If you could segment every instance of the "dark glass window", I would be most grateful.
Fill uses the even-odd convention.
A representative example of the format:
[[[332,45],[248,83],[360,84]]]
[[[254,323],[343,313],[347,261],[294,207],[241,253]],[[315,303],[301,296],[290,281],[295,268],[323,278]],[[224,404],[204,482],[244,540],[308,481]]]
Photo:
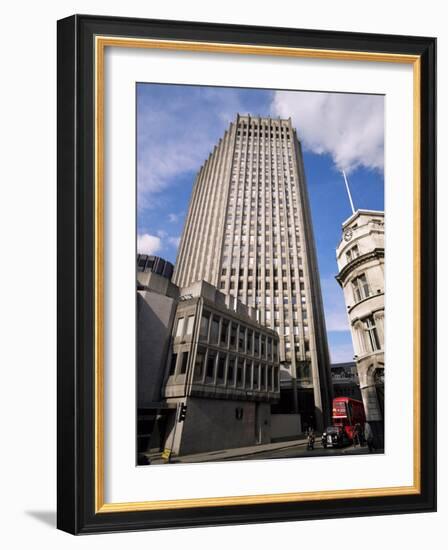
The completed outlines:
[[[181,361],[180,374],[185,374],[187,369],[188,359],[188,352],[185,352],[181,353]]]
[[[227,382],[229,386],[234,386],[235,366],[236,357],[231,357],[228,362]]]
[[[254,364],[253,369],[253,387],[254,389],[258,389],[259,387],[259,364]]]
[[[270,366],[268,368],[268,378],[267,382],[268,388],[271,392],[272,391],[274,386],[273,385],[273,368],[274,367]]]
[[[200,327],[200,333],[199,337],[201,341],[207,341],[210,317],[211,316],[207,313],[203,313],[201,320]]]
[[[177,353],[173,353],[171,357],[169,374],[172,375],[175,373],[176,367],[177,357]]]
[[[246,360],[245,377],[245,386],[246,388],[250,388],[251,387],[252,377],[252,366],[251,362],[247,361]]]
[[[220,353],[219,356],[217,370],[217,376],[218,380],[222,381],[224,380],[225,368],[226,358],[226,354]]]
[[[264,365],[261,366],[260,377],[261,385],[261,389],[265,389],[266,387],[266,366]]]
[[[206,376],[206,377],[209,381],[214,379],[214,373],[216,357],[216,353],[211,351],[209,351],[207,359]]]
[[[255,334],[254,343],[254,351],[255,355],[259,355],[260,338],[260,334],[256,332]]]
[[[240,387],[243,385],[243,372],[244,362],[242,358],[240,358],[239,360],[238,358],[237,369],[237,386]]]
[[[246,328],[242,326],[239,327],[238,346],[238,351],[241,352],[245,353],[245,340]]]
[[[248,330],[247,333],[247,352],[248,354],[252,354],[253,350],[253,332],[252,330]]]
[[[211,325],[210,342],[213,344],[217,344],[218,342],[219,328],[219,317],[213,316],[213,317]]]
[[[230,346],[231,348],[235,348],[236,346],[236,340],[237,328],[237,324],[234,322],[233,321],[231,325],[230,342]]]
[[[199,348],[197,354],[196,353],[195,367],[194,376],[196,380],[202,380],[203,374],[205,355],[205,351],[203,348]]]
[[[226,319],[222,321],[221,330],[221,335],[220,339],[221,343],[223,346],[227,346],[228,340],[229,327],[229,323]]]

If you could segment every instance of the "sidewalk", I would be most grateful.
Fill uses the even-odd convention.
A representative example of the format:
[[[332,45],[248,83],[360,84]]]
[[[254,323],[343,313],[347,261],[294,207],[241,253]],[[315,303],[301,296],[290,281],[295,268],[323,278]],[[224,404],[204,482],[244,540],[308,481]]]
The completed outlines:
[[[306,435],[298,439],[290,441],[284,441],[273,443],[249,446],[247,447],[234,448],[180,456],[181,457],[173,456],[170,463],[194,463],[215,461],[235,459],[248,456],[275,450],[286,449],[300,445],[306,445],[307,442]],[[147,454],[152,464],[162,464],[165,462],[161,457],[161,453]]]

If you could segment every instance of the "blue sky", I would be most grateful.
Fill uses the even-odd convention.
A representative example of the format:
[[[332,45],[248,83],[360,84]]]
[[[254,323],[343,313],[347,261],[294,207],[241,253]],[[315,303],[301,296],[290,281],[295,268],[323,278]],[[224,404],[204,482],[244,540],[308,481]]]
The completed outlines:
[[[318,257],[330,351],[332,362],[352,360],[353,350],[342,291],[335,280],[337,269],[335,250],[340,238],[342,222],[350,216],[351,211],[340,170],[344,169],[348,175],[355,208],[384,210],[383,156],[384,130],[384,105],[382,96],[334,93],[282,91],[171,85],[142,83],[137,85],[137,192],[138,196],[137,243],[139,251],[157,254],[174,263],[195,175],[215,144],[238,113],[266,116],[291,117],[302,144]]]

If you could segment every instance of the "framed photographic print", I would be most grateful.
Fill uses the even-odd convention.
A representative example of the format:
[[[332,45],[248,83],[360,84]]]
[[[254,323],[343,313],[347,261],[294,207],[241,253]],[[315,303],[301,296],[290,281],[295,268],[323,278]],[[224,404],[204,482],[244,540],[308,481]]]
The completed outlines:
[[[434,511],[436,507],[435,276],[435,38],[426,38],[75,15],[58,22],[58,528],[74,534]]]

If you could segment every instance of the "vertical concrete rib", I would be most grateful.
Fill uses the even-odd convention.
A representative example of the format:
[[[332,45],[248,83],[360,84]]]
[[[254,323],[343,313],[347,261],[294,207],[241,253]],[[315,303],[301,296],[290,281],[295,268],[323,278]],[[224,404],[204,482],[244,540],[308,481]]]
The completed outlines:
[[[175,265],[173,276],[173,282],[179,286],[184,286],[184,281],[186,278],[187,274],[185,269],[179,270],[179,266],[186,266],[189,246],[189,240],[194,230],[195,211],[197,206],[198,196],[201,190],[200,181],[201,183],[202,166],[196,177],[193,187],[192,193],[186,218],[185,219],[184,226]]]

